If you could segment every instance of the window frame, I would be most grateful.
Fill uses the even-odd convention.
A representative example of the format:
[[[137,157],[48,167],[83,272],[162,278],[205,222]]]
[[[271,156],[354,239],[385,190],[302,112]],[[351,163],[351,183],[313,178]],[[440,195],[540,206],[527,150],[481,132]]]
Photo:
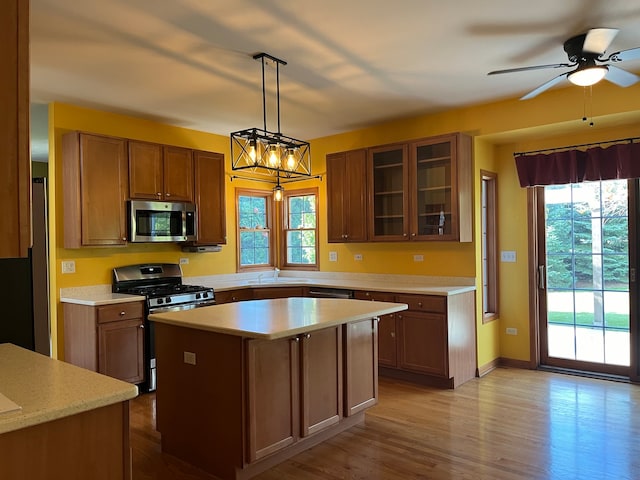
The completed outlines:
[[[292,190],[284,190],[282,199],[279,203],[279,207],[280,215],[278,215],[280,222],[278,226],[278,240],[280,247],[279,251],[280,253],[279,264],[281,269],[289,269],[313,271],[319,270],[319,260],[320,256],[319,241],[319,222],[318,207],[319,203],[317,186],[307,188]],[[287,232],[300,230],[298,229],[288,229],[288,213],[289,199],[292,197],[302,197],[311,195],[315,196],[315,214],[316,218],[315,229],[315,264],[309,264],[287,263]]]
[[[277,227],[274,223],[273,204],[273,197],[272,192],[263,190],[242,188],[235,188],[236,214],[235,220],[237,249],[236,247],[236,268],[237,272],[245,272],[267,270],[272,269],[276,267],[275,263],[277,243]],[[269,231],[269,263],[256,265],[241,265],[240,213],[239,202],[241,196],[259,197],[265,199],[266,209],[266,219],[267,225],[265,229]],[[255,228],[251,230],[257,231]]]
[[[499,315],[499,300],[498,249],[498,227],[497,196],[498,192],[497,181],[497,174],[489,171],[480,170],[481,184],[480,194],[481,200],[481,246],[482,280],[482,324],[498,319]]]

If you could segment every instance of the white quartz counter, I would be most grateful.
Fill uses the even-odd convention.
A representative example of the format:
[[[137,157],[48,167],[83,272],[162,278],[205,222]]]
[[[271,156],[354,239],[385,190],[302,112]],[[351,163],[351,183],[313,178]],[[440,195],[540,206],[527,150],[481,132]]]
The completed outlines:
[[[241,288],[256,288],[298,286],[338,288],[396,293],[406,293],[445,296],[455,295],[475,290],[475,279],[470,277],[437,277],[413,275],[369,274],[334,272],[308,272],[290,271],[280,272],[277,279],[271,271],[246,274],[227,274],[191,277],[183,277],[183,283],[211,287],[216,291],[223,291]],[[60,301],[64,303],[73,303],[94,306],[140,300],[145,298],[140,296],[111,293],[111,285],[95,285],[93,286],[64,288],[60,292]]]
[[[5,343],[0,345],[0,393],[19,406],[20,410],[0,414],[0,434],[46,422],[131,399],[137,396],[138,391],[135,385],[80,368],[13,345]]]
[[[289,298],[262,300],[250,300],[188,310],[149,315],[151,321],[251,338],[276,339],[311,332],[315,330],[401,311],[407,309],[407,304],[343,299],[323,299],[295,297]]]

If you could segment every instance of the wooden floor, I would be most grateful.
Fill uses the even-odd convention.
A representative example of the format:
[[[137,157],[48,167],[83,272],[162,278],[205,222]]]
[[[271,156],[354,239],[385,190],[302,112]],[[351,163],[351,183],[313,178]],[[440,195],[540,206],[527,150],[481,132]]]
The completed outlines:
[[[257,476],[256,480],[344,479],[391,480],[424,479],[474,479],[509,480],[556,479],[605,480],[640,479],[640,386],[546,372],[499,368],[481,379],[475,379],[454,390],[441,390],[402,383],[380,377],[379,404],[367,412],[365,422]],[[159,435],[154,428],[154,394],[145,394],[132,401],[131,413],[131,439],[133,451],[133,479],[210,479],[214,478],[160,452]]]

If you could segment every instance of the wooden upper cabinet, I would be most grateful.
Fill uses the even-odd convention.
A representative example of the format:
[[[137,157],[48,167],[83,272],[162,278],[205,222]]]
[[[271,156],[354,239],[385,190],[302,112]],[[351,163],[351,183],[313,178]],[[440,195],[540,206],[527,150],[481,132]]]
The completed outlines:
[[[193,186],[194,180],[192,150],[185,148],[170,146],[164,146],[163,151],[164,195],[164,199],[168,201],[180,201],[193,202],[194,197],[193,193],[194,189]]]
[[[371,219],[369,235],[371,240],[394,241],[398,240],[439,241],[456,241],[467,242],[472,240],[472,191],[471,138],[465,135],[457,133],[413,141],[408,143],[383,146],[369,149],[370,207],[369,214]]]
[[[128,174],[127,161],[127,143],[125,139],[75,132],[63,135],[62,146],[63,150],[62,169],[63,173],[64,219],[64,248],[74,248],[86,246],[124,245],[127,240],[126,217],[125,205],[127,197]]]
[[[195,202],[197,206],[198,234],[197,245],[226,244],[226,223],[224,154],[200,151],[193,151]]]
[[[327,207],[328,229],[328,241],[336,243],[343,242],[362,242],[367,240],[367,218],[365,214],[367,202],[367,185],[366,180],[367,166],[366,148],[352,151],[331,154],[326,157],[327,170]]]
[[[193,165],[192,150],[184,148],[131,140],[129,144],[129,190],[131,199],[145,199],[163,201],[180,201],[193,202],[194,198],[193,191],[193,173],[194,169]]]
[[[162,145],[151,143],[136,141],[128,141],[129,161],[129,186],[130,198],[135,199],[164,200]]]
[[[0,103],[2,107],[0,114],[0,190],[0,235],[3,240],[0,244],[0,258],[27,257],[32,243],[31,228],[31,165],[29,155],[29,22],[29,0],[7,0],[2,7],[3,14],[0,18],[0,56],[3,60],[3,67],[0,71]]]

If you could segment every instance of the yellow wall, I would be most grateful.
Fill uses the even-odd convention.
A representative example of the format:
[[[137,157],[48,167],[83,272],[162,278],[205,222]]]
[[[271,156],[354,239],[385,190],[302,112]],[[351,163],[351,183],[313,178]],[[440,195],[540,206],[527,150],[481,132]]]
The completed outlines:
[[[499,250],[516,250],[517,263],[500,265],[500,318],[483,326],[481,321],[479,299],[477,305],[478,366],[488,365],[499,357],[527,361],[530,357],[528,301],[527,214],[526,190],[519,188],[512,152],[613,139],[637,134],[640,115],[640,85],[624,89],[602,83],[594,87],[592,104],[595,126],[590,128],[581,119],[585,106],[582,89],[575,87],[552,90],[530,101],[507,100],[386,123],[347,133],[311,140],[314,174],[324,174],[327,153],[459,131],[474,135],[474,191],[475,205],[479,202],[480,169],[496,171],[498,179]],[[211,134],[165,125],[153,121],[55,103],[50,110],[50,175],[56,179],[50,193],[54,213],[51,220],[53,270],[53,293],[64,287],[111,283],[110,272],[114,266],[150,261],[177,262],[180,258],[189,257],[189,264],[184,266],[185,276],[235,272],[235,187],[249,187],[249,181],[227,179],[227,225],[228,241],[220,253],[186,254],[173,245],[138,245],[119,248],[90,248],[69,250],[62,248],[62,211],[60,149],[60,138],[65,131],[80,130],[219,152],[229,158],[229,136]],[[295,184],[301,188],[317,184],[320,192],[320,267],[322,271],[386,273],[476,277],[476,283],[480,285],[479,245],[475,242],[462,244],[444,242],[328,244],[326,240],[326,182],[308,181]],[[75,259],[77,274],[60,274],[60,261]],[[52,319],[54,334],[57,325],[57,345],[62,346],[62,324]],[[478,238],[480,212],[475,208],[474,238]],[[517,327],[518,336],[505,336],[505,327]],[[59,295],[54,294],[54,313],[60,313]],[[328,262],[329,251],[338,252],[338,262]],[[413,262],[415,253],[424,254],[424,262]],[[363,261],[353,260],[356,253],[363,255]],[[270,188],[255,183],[251,188]]]

